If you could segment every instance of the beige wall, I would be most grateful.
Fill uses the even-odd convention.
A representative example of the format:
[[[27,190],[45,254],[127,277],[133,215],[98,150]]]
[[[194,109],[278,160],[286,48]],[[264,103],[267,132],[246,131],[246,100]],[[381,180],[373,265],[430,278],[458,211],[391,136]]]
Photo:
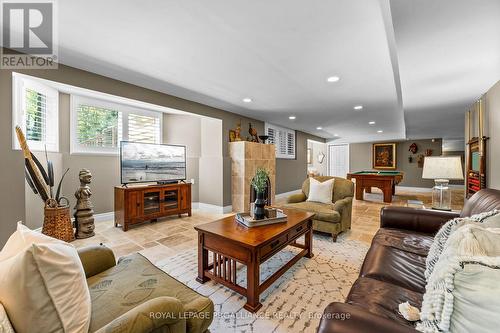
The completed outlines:
[[[500,154],[498,148],[500,145],[500,80],[487,92],[485,97],[486,101],[485,107],[486,109],[486,114],[485,121],[487,125],[485,135],[490,138],[487,142],[487,164],[486,168],[487,180],[487,187],[496,189],[500,189]]]
[[[25,196],[24,173],[24,159],[21,151],[12,150],[12,81],[10,71],[4,70],[0,70],[0,154],[1,158],[0,165],[0,246],[2,246],[16,227],[16,222],[25,219]]]
[[[247,136],[249,121],[262,135],[265,123],[219,109],[166,94],[60,64],[58,70],[20,70],[16,72],[53,81],[114,95],[141,101],[222,120],[222,133],[214,140],[222,140],[222,161],[219,161],[222,171],[223,186],[222,203],[225,207],[231,204],[230,161],[228,154],[227,136],[228,131],[241,121],[243,130],[242,135]],[[2,213],[0,219],[0,245],[4,243],[8,237],[15,229],[16,222],[26,218],[26,196],[24,180],[24,161],[21,152],[12,150],[12,70],[0,70],[0,155],[2,159],[0,173],[0,209]],[[71,198],[78,185],[77,175],[80,168],[85,167],[91,168],[94,174],[93,195],[96,213],[108,212],[113,205],[113,189],[111,185],[119,185],[119,165],[117,157],[90,156],[77,156],[69,155],[69,140],[62,140],[69,137],[69,111],[61,115],[60,124],[68,124],[61,127],[61,148],[62,164],[71,168],[63,193]],[[322,141],[324,140],[297,131],[297,160],[277,160],[277,174],[282,176],[277,181],[277,193],[287,192],[299,188],[306,174],[306,138]],[[69,105],[69,96],[61,95],[61,105]],[[101,190],[95,190],[104,180],[108,184]]]
[[[163,143],[185,145],[186,147],[186,175],[187,181],[194,180],[194,184],[192,186],[192,202],[199,202],[199,166],[201,154],[201,117],[188,115],[164,114],[163,117]]]
[[[95,213],[104,213],[113,211],[114,199],[113,187],[120,185],[120,179],[119,156],[87,155],[70,154],[70,98],[69,94],[59,93],[60,145],[60,153],[50,153],[49,158],[54,163],[57,182],[65,169],[70,168],[63,184],[62,191],[65,197],[69,199],[71,208],[75,207],[76,201],[74,194],[79,186],[78,172],[83,168],[89,169],[93,176],[91,187],[93,194],[92,199]],[[187,180],[194,179],[195,183],[192,187],[192,202],[197,202],[199,198],[198,170],[201,151],[201,117],[197,116],[183,115],[163,114],[163,143],[186,145],[187,155]],[[42,226],[43,207],[40,199],[25,185],[26,189],[25,198],[25,222],[31,228],[37,228]],[[37,156],[45,166],[45,157],[43,153],[37,152]]]
[[[296,133],[296,159],[292,160],[284,159],[276,159],[276,194],[278,194],[293,191],[301,188],[303,182],[306,178],[307,174],[307,139],[323,142],[325,141],[324,139],[305,133],[298,131]]]
[[[434,185],[434,181],[429,179],[422,179],[422,170],[424,169],[418,167],[417,158],[419,154],[424,153],[426,149],[433,149],[433,156],[440,156],[442,153],[442,139],[435,139],[434,143],[430,138],[426,140],[410,140],[397,142],[397,170],[404,172],[403,180],[400,184],[401,186],[422,187],[429,188]],[[350,144],[350,171],[353,172],[365,170],[372,170],[372,143],[356,143],[354,144]],[[417,154],[413,154],[408,151],[410,145],[415,142],[419,148]],[[408,159],[409,156],[413,156],[413,161],[411,164]]]

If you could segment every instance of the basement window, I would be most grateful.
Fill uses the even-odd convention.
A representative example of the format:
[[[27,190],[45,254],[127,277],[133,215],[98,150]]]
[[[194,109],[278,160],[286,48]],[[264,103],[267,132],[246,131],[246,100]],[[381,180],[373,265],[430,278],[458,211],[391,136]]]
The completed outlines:
[[[269,123],[265,123],[265,133],[269,136],[268,143],[275,145],[276,149],[276,158],[281,159],[296,159],[296,132],[293,130],[277,126]]]
[[[71,95],[71,154],[104,154],[115,155],[119,154],[120,140],[147,143],[161,143],[162,129],[161,127],[162,113],[154,111],[140,109],[127,105],[98,99],[75,95]]]
[[[21,149],[15,131],[15,126],[20,126],[24,133],[29,147],[33,151],[43,151],[58,152],[59,148],[58,122],[59,106],[59,95],[57,90],[38,82],[13,75],[13,149]]]

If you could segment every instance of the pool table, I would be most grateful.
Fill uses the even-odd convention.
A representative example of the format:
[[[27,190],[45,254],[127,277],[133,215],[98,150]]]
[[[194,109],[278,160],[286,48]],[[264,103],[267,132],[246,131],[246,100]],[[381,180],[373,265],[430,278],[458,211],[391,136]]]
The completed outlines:
[[[398,171],[361,171],[346,174],[348,179],[355,179],[356,188],[355,195],[357,200],[363,200],[364,192],[371,193],[371,188],[376,187],[382,189],[384,202],[388,203],[392,203],[392,197],[395,193],[395,186],[401,182],[403,178],[403,173]]]

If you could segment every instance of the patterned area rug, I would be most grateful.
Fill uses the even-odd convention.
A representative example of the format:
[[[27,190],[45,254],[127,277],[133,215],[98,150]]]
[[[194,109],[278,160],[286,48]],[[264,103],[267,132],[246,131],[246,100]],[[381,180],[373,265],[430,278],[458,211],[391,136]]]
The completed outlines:
[[[316,332],[323,310],[330,302],[337,301],[343,302],[357,276],[368,247],[365,243],[339,237],[337,243],[332,242],[331,237],[315,234],[313,242],[314,257],[310,259],[303,258],[299,261],[263,293],[260,298],[263,306],[255,315],[243,309],[246,299],[237,293],[223,286],[210,281],[202,285],[195,281],[197,274],[197,252],[195,248],[157,262],[157,266],[169,274],[198,292],[208,297],[214,302],[216,314],[210,329],[211,333],[228,332]],[[297,253],[297,248],[288,247],[261,265],[261,281],[268,277]],[[245,286],[246,274],[246,268],[242,265],[238,270],[238,276],[239,284]]]

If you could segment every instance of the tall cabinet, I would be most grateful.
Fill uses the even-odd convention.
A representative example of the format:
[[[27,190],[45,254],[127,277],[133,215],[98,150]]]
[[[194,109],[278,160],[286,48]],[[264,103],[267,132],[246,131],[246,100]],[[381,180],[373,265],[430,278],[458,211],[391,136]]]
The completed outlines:
[[[114,202],[115,226],[121,226],[125,232],[128,230],[129,226],[147,221],[155,221],[159,218],[172,215],[177,215],[180,217],[184,214],[191,216],[191,183],[178,183],[180,184],[156,185],[147,185],[127,187],[115,187],[114,192]]]
[[[486,187],[486,181],[487,147],[486,143],[489,138],[485,135],[485,98],[483,96],[471,106],[470,110],[466,114],[466,183],[466,198],[468,198],[478,191]]]

